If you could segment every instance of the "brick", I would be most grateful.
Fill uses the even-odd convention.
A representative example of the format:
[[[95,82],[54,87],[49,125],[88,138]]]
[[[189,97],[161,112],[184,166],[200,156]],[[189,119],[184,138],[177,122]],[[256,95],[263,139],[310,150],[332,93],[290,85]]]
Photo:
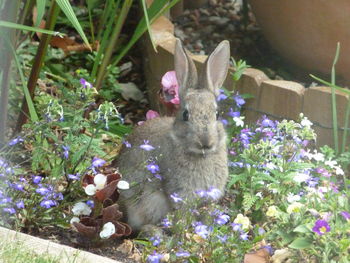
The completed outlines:
[[[333,136],[333,130],[331,129],[333,125],[332,116],[331,87],[311,87],[305,91],[303,107],[303,113],[315,124],[314,128],[318,135],[317,146],[328,145],[334,147]],[[342,92],[336,90],[337,115],[338,123],[338,127],[343,127],[344,125],[346,109],[348,102],[349,96]],[[342,138],[343,133],[340,129],[338,132],[339,141],[339,145],[340,145]],[[317,125],[322,126],[317,128]],[[326,127],[328,128],[321,128]]]
[[[268,80],[262,82],[260,87],[261,91],[260,98],[258,102],[258,109],[262,112],[268,115],[270,114],[279,118],[293,119],[296,120],[298,119],[302,109],[303,96],[305,89],[302,85],[295,82],[290,81],[276,80]]]

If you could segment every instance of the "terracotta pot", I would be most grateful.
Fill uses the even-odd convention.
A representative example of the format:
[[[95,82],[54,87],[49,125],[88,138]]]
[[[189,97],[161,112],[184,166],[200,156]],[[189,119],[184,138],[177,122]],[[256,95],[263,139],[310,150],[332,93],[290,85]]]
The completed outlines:
[[[350,0],[344,0],[331,1],[327,0],[249,0],[254,14],[266,37],[274,49],[276,49],[281,55],[294,64],[311,72],[318,72],[328,74],[331,72],[331,68],[336,49],[337,42],[341,43],[340,53],[340,57],[336,67],[336,72],[341,76],[350,84],[350,42]]]

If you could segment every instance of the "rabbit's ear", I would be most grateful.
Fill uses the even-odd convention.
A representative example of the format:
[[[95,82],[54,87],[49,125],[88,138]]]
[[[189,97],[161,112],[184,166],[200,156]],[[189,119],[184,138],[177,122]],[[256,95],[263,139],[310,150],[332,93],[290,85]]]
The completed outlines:
[[[220,43],[207,59],[205,66],[205,70],[203,78],[204,78],[204,83],[201,84],[214,92],[217,97],[219,94],[219,89],[222,85],[225,79],[228,71],[230,55],[230,48],[229,41],[225,40]]]
[[[197,71],[195,66],[192,60],[188,55],[182,45],[180,40],[177,37],[176,41],[175,50],[175,57],[174,59],[176,75],[179,86],[180,101],[182,101],[180,96],[183,96],[185,90],[189,89],[190,88],[196,88],[198,79],[197,75]]]

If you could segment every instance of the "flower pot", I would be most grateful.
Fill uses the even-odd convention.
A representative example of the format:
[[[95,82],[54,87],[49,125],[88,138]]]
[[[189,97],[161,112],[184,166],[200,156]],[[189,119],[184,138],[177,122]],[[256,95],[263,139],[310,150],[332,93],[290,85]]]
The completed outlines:
[[[350,20],[350,2],[347,0],[329,1],[325,0],[286,0],[282,1],[270,0],[249,0],[253,12],[266,38],[274,49],[278,51],[282,56],[292,63],[310,72],[317,72],[327,74],[331,73],[331,68],[336,49],[337,42],[341,43],[341,50],[339,60],[336,67],[336,72],[350,84],[350,57],[347,55],[350,51],[350,32],[349,28]]]

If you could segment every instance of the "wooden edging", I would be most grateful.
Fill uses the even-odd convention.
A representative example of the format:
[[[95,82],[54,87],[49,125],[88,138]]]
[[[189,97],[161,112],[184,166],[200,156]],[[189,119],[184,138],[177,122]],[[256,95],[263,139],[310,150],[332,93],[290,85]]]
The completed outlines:
[[[114,263],[120,263],[122,262],[107,258],[88,252],[80,250],[64,245],[59,244],[54,242],[29,235],[10,230],[6,228],[0,227],[0,240],[7,242],[19,242],[21,247],[28,250],[40,255],[46,253],[53,257],[58,259],[63,263]]]
[[[248,100],[245,106],[245,118],[246,123],[253,123],[263,115],[276,119],[289,119],[298,120],[301,112],[306,116],[314,123],[313,127],[318,135],[317,142],[318,147],[324,145],[334,146],[332,126],[331,87],[318,87],[306,88],[302,85],[296,82],[279,80],[271,80],[260,70],[252,68],[248,68],[244,72],[240,80],[237,84],[236,89],[240,94],[248,93],[254,96],[254,99]],[[155,52],[149,40],[148,36],[144,37],[144,68],[148,89],[149,100],[152,108],[162,112],[163,110],[159,102],[158,92],[160,88],[161,78],[167,71],[174,70],[174,49],[175,45],[174,26],[168,18],[162,16],[152,24],[153,39],[157,48],[157,52]],[[344,128],[345,114],[349,98],[348,94],[336,91],[338,120],[339,140],[340,144]],[[191,55],[198,69],[202,67],[207,56],[199,55]],[[223,86],[227,88],[232,87],[232,79],[231,75],[235,70],[231,67],[227,78]],[[349,137],[347,142],[350,143]]]

